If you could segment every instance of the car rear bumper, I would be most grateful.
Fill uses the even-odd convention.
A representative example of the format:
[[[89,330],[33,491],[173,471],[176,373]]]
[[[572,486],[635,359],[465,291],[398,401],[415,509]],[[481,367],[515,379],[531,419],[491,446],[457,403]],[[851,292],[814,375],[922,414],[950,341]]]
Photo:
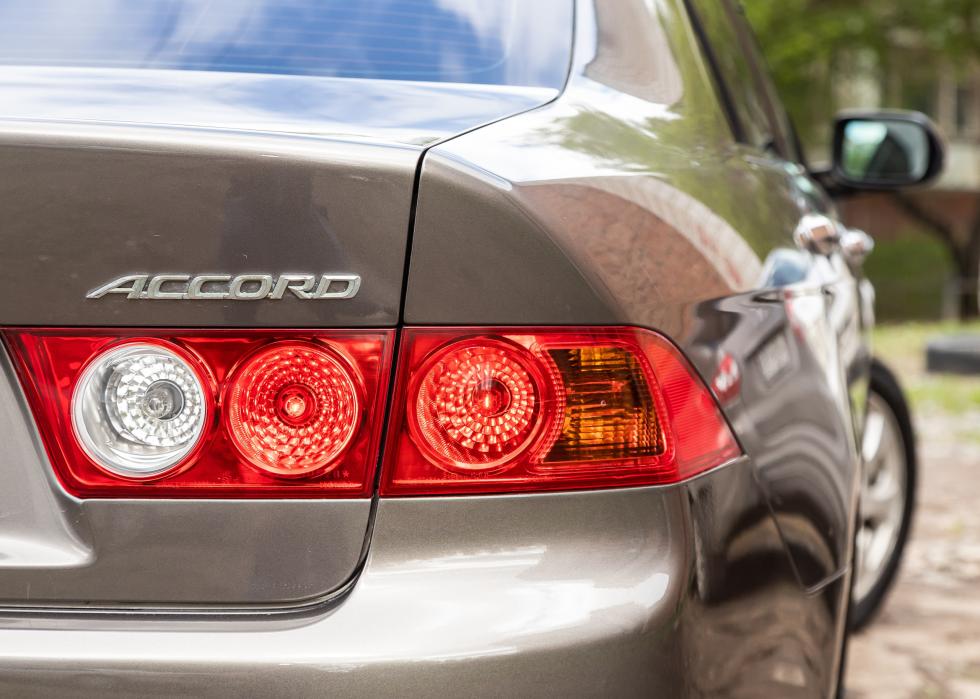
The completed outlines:
[[[0,632],[0,688],[5,694],[146,695],[292,695],[425,696],[465,693],[469,695],[647,695],[654,690],[673,697],[684,693],[685,654],[677,635],[683,598],[690,582],[693,553],[685,488],[639,488],[630,490],[502,497],[383,500],[378,505],[370,555],[351,591],[330,609],[310,617],[196,620],[107,618],[10,618]]]
[[[744,457],[681,486],[510,496],[385,499],[378,502],[369,555],[353,584],[330,603],[311,611],[241,617],[55,613],[0,617],[0,695],[31,696],[491,696],[829,696],[835,681],[846,577],[818,592],[803,593],[767,509],[756,500],[752,461]]]

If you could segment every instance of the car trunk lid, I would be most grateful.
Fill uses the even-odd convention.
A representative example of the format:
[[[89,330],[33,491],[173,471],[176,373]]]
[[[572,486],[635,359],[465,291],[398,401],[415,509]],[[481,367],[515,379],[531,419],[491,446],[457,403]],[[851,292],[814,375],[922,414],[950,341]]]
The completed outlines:
[[[139,84],[122,82],[118,71],[87,71],[88,98],[82,99],[74,71],[22,69],[34,77],[3,69],[0,90],[6,97],[0,121],[0,240],[4,250],[0,292],[0,326],[198,328],[390,328],[398,325],[416,167],[427,144],[548,100],[554,91],[495,87],[398,85],[383,81],[207,74]],[[67,494],[55,478],[9,356],[0,348],[0,471],[6,484],[0,499],[0,606],[188,609],[279,607],[315,601],[344,587],[362,562],[372,506],[370,498],[333,500],[79,499]],[[218,282],[207,299],[188,294],[189,280],[202,275],[225,277],[305,275],[357,279],[356,291],[309,298],[290,292],[237,300]],[[314,108],[289,112],[274,96],[322,89]],[[141,293],[91,293],[122,277],[146,278]],[[430,103],[438,97],[446,109],[435,119]],[[171,276],[155,288],[165,294],[149,293],[153,278]]]

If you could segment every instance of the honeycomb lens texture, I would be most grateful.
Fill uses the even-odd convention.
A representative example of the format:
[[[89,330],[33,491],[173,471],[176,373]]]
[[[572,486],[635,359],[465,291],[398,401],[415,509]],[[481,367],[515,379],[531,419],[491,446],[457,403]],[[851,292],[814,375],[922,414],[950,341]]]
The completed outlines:
[[[134,343],[112,349],[94,360],[84,371],[75,388],[72,404],[73,426],[86,453],[103,468],[118,475],[137,478],[155,476],[168,471],[179,463],[193,448],[203,434],[208,412],[207,398],[201,380],[186,360],[168,347],[148,344]]]
[[[548,350],[565,386],[565,407],[560,433],[545,459],[544,463],[591,461],[610,461],[654,456],[664,453],[664,438],[657,416],[654,400],[643,369],[636,353],[627,348],[599,346]]]
[[[431,449],[438,463],[445,463],[447,459],[461,469],[482,469],[495,467],[517,456],[527,444],[535,429],[540,408],[540,392],[525,361],[520,348],[493,344],[462,347],[438,356],[419,383],[414,404],[414,427],[421,437],[421,443]]]
[[[247,460],[259,469],[277,476],[305,476],[314,472],[330,470],[350,444],[357,428],[361,412],[357,386],[350,368],[329,349],[310,343],[292,342],[270,346],[251,357],[237,372],[231,384],[227,402],[229,433],[236,447]]]

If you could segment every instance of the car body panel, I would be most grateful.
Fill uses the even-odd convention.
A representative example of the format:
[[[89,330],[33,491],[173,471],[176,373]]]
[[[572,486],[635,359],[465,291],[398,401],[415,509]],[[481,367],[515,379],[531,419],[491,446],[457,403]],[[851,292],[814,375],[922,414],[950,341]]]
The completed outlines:
[[[549,100],[558,92],[553,89],[171,71],[7,67],[0,70],[5,109],[0,122],[0,211],[5,273],[0,281],[0,324],[10,326],[349,327],[392,327],[398,323],[416,167],[425,145]],[[243,606],[315,604],[350,581],[362,563],[373,504],[370,499],[262,501],[79,500],[65,493],[53,474],[5,352],[0,351],[3,449],[0,468],[8,484],[0,533],[5,555],[0,564],[0,605],[22,608],[186,608],[229,609]],[[287,292],[281,299],[131,299],[122,293],[87,299],[88,292],[125,274],[357,274],[361,283],[354,298],[300,299]]]
[[[558,93],[552,89],[197,72],[7,67],[0,69],[4,108],[0,121],[0,216],[6,222],[0,234],[7,264],[0,285],[0,325],[148,325],[300,327],[391,327],[398,321],[415,172],[424,146],[549,101]],[[153,300],[153,306],[112,295],[92,301],[85,294],[125,274],[226,274],[357,273],[362,283],[354,299],[308,301],[288,295],[277,301]]]
[[[63,690],[70,675],[74,696],[120,696],[157,693],[214,696],[259,695],[429,696],[466,689],[467,696],[533,695],[548,696],[716,696],[721,689],[735,696],[822,697],[834,668],[822,661],[837,641],[840,586],[815,595],[801,595],[777,534],[760,501],[731,496],[752,492],[752,465],[743,459],[683,486],[516,496],[394,499],[380,501],[369,557],[354,587],[342,600],[311,615],[201,621],[143,617],[7,619],[0,633],[0,687],[26,697]],[[732,560],[720,567],[703,564],[699,552],[735,530],[708,527],[717,514],[740,526],[727,551]]]
[[[418,152],[412,148],[280,136],[164,130],[141,127],[28,123],[24,125],[5,124],[0,135],[0,168],[5,171],[0,188],[0,214],[6,222],[0,234],[8,269],[0,285],[0,322],[7,325],[259,326],[263,327],[390,326],[397,322],[413,181]],[[88,299],[88,292],[126,274],[344,273],[356,269],[362,282],[356,298],[305,300],[286,295],[279,301],[239,302],[228,300],[131,300],[120,294]]]
[[[78,499],[66,493],[57,481],[32,421],[24,421],[29,411],[5,351],[0,346],[0,432],[4,437],[4,449],[0,451],[0,470],[7,485],[0,494],[0,548],[0,606],[30,608],[117,608],[205,605],[209,608],[302,601],[322,596],[346,583],[360,564],[372,505],[369,499],[313,501],[303,500],[216,500]]]
[[[587,492],[377,500],[363,557],[350,562],[348,581],[331,595],[235,611],[181,606],[125,614],[100,606],[85,614],[48,608],[33,616],[8,608],[0,633],[0,684],[21,692],[29,678],[39,694],[79,677],[78,695],[142,693],[419,696],[464,691],[473,695],[759,696],[828,697],[835,691],[845,630],[858,467],[856,448],[867,356],[858,279],[836,253],[822,254],[801,246],[796,231],[809,214],[834,219],[834,210],[799,167],[779,155],[736,143],[684,2],[576,1],[575,55],[568,84],[558,99],[452,138],[418,144],[198,130],[94,124],[22,125],[8,151],[47,195],[28,200],[35,205],[68,191],[47,249],[24,234],[10,285],[35,284],[41,256],[88,218],[71,213],[81,201],[123,201],[134,212],[141,192],[149,199],[155,227],[190,231],[177,240],[133,239],[131,218],[113,224],[106,241],[177,266],[193,258],[231,271],[285,272],[260,265],[314,263],[363,275],[363,298],[321,302],[131,302],[123,298],[81,301],[88,289],[128,271],[130,252],[112,258],[97,279],[42,283],[42,295],[66,305],[0,301],[0,322],[51,316],[51,324],[284,326],[487,325],[634,325],[657,330],[675,341],[717,398],[745,455],[681,485]],[[224,206],[207,184],[228,192],[239,165],[255,175],[213,221],[163,209],[185,195],[199,209]],[[246,246],[283,221],[288,232],[241,260],[224,248],[202,248],[244,227]],[[152,164],[155,179],[138,187],[85,178],[108,161],[124,161],[127,181]],[[297,232],[305,230],[325,246],[311,253]],[[420,167],[412,230],[409,215],[416,163]],[[91,155],[96,133],[117,139]],[[268,198],[282,176],[289,198]],[[735,390],[717,378],[737,366]],[[401,296],[406,245],[410,250],[404,300]],[[26,132],[40,147],[21,152]],[[225,595],[247,583],[225,582]]]
[[[537,324],[588,323],[629,324],[653,328],[674,339],[708,379],[716,374],[724,350],[747,370],[764,342],[777,332],[785,335],[793,371],[779,388],[754,386],[750,401],[726,408],[746,449],[758,455],[759,480],[771,503],[806,588],[818,587],[840,577],[849,567],[858,467],[852,387],[866,381],[869,355],[862,339],[857,280],[838,255],[825,256],[800,248],[795,234],[807,215],[835,216],[831,205],[798,166],[771,154],[735,143],[707,77],[680,4],[664,3],[652,9],[638,3],[596,4],[595,26],[619,36],[646,27],[652,54],[596,50],[581,33],[571,78],[562,96],[551,104],[434,146],[423,162],[405,313],[409,324]],[[587,25],[590,5],[585,4],[578,21]],[[786,400],[793,391],[806,401]]]
[[[10,66],[0,66],[0,92],[5,96],[0,124],[22,121],[53,123],[201,129],[222,132],[282,134],[421,147],[550,101],[559,93],[551,88],[416,82],[412,81],[171,70]],[[430,107],[438,102],[438,112]]]

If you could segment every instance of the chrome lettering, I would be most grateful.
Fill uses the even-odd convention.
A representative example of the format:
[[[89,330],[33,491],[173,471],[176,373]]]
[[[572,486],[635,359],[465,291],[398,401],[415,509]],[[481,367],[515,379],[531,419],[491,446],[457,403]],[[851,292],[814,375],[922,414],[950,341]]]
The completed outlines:
[[[134,274],[122,276],[92,290],[85,295],[90,299],[98,299],[110,294],[124,294],[129,300],[234,300],[238,301],[279,300],[284,298],[288,289],[296,299],[351,299],[359,292],[361,276],[352,274],[324,274],[320,275],[293,273],[276,276],[263,273],[247,273],[234,276],[227,274],[206,274],[194,275],[178,273],[155,274]]]

